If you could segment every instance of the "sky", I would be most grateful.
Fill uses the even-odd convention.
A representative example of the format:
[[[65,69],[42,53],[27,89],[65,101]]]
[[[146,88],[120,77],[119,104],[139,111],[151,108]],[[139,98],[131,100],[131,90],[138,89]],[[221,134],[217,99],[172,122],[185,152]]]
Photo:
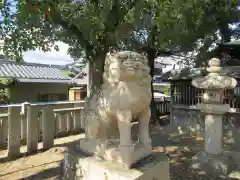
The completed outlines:
[[[60,42],[59,42],[55,44],[59,46],[59,51],[55,51],[53,47],[52,48],[50,52],[45,52],[38,50],[32,51],[28,51],[23,54],[23,58],[25,62],[39,63],[44,64],[64,65],[73,62],[73,59],[67,54],[68,46],[67,44]]]
[[[50,52],[45,52],[38,50],[32,51],[28,51],[23,54],[23,58],[25,62],[34,63],[46,64],[59,65],[63,65],[68,64],[73,62],[73,59],[69,56],[67,52],[68,48],[68,45],[62,42],[59,42],[55,44],[58,45],[59,49],[59,51],[54,50],[53,46]],[[174,61],[171,57],[168,57],[164,58],[160,58],[156,59],[155,67],[159,69],[161,65],[159,64],[166,62],[170,64],[165,67],[163,67],[163,72],[165,72],[171,70],[175,64]],[[180,66],[176,65],[175,66],[175,68],[178,68]],[[0,54],[3,54],[3,51],[2,53],[0,49]],[[0,44],[4,42],[1,42],[0,40]]]
[[[53,47],[50,52],[43,52],[39,50],[33,51],[29,51],[24,53],[23,56],[25,62],[37,63],[46,64],[63,65],[74,62],[73,61],[73,59],[67,54],[68,46],[67,44],[61,42],[57,42],[59,43],[55,43],[59,46],[59,51],[55,51]],[[169,57],[170,58],[165,58],[165,61],[168,61],[169,65],[163,68],[163,73],[172,69],[174,64],[175,64],[173,60]],[[157,61],[160,62],[162,61],[160,57]],[[158,67],[158,63],[156,63],[155,67]]]

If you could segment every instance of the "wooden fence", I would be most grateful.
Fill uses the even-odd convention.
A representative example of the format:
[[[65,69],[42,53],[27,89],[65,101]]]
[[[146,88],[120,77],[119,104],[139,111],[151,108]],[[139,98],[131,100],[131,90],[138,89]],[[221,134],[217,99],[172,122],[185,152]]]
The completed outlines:
[[[82,132],[84,127],[83,123],[83,119],[84,101],[75,101],[71,102],[60,102],[49,104],[34,104],[14,105],[10,105],[6,107],[0,107],[0,149],[8,149],[8,158],[14,158],[20,156],[20,148],[23,144],[27,146],[27,154],[31,154],[37,152],[38,146],[38,142],[43,142],[43,149],[48,149],[53,147],[54,143],[54,139]],[[169,101],[164,102],[156,102],[158,111],[164,113],[168,111],[169,107]]]

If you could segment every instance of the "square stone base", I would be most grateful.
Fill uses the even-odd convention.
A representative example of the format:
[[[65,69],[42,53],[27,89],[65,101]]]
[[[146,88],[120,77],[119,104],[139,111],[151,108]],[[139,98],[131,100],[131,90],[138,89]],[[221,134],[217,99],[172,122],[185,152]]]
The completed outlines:
[[[169,180],[169,165],[168,158],[162,154],[158,153],[159,154],[154,154],[145,159],[141,161],[140,162],[135,168],[127,170],[117,163],[114,163],[109,161],[103,160],[99,160],[93,157],[91,157],[79,158],[78,164],[77,167],[76,179],[83,180]]]
[[[151,141],[148,145],[144,145],[140,143],[136,143],[131,146],[120,146],[119,148],[119,143],[117,140],[109,141],[105,148],[102,149],[98,147],[98,142],[96,141],[90,141],[83,139],[84,140],[80,140],[80,150],[85,153],[87,154],[91,154],[91,155],[95,152],[97,152],[100,157],[105,160],[118,163],[122,165],[126,168],[129,168],[140,160],[152,154],[152,152]]]

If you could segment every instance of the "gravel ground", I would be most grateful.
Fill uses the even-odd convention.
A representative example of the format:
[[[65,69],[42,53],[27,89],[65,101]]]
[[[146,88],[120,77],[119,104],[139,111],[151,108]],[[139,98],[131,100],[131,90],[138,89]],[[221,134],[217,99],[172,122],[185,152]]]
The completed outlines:
[[[4,156],[6,156],[6,151],[0,151],[0,180],[16,180],[20,179],[35,180],[42,180],[44,179],[55,180],[61,179],[62,170],[61,167],[61,163],[63,159],[64,148],[74,146],[79,142],[79,139],[85,137],[82,133],[80,135],[72,136],[55,140],[55,147],[49,150],[44,152],[40,152],[37,154],[20,158],[14,161],[4,162]],[[202,138],[196,138],[198,137],[175,139],[170,139],[171,134],[165,132],[161,127],[155,127],[151,129],[152,140],[153,146],[153,151],[158,152],[164,152],[169,157],[170,161],[170,170],[171,180],[221,180],[223,179],[228,180],[232,180],[235,178],[229,178],[213,177],[203,172],[198,172],[190,168],[190,164],[192,156],[197,152],[203,149],[203,142]],[[21,150],[22,154],[27,150],[24,146]],[[39,145],[39,149],[41,149],[41,142]],[[236,171],[235,176],[239,176]]]

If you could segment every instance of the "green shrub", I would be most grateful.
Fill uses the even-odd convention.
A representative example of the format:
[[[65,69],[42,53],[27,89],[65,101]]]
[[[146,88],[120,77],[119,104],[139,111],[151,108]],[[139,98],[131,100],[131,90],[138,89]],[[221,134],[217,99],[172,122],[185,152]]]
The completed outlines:
[[[10,99],[9,88],[3,88],[1,89],[0,90],[0,104],[9,104],[11,102]]]

